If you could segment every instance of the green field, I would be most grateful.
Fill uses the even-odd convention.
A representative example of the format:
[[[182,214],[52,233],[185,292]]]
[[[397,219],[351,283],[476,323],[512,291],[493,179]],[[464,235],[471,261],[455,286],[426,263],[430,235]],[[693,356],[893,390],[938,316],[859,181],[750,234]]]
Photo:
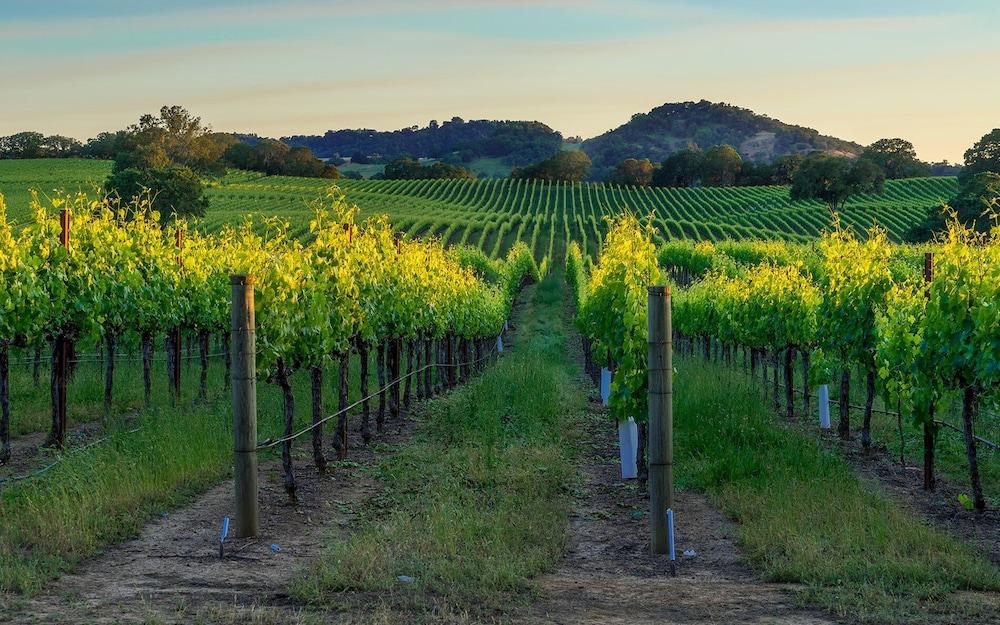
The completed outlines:
[[[562,249],[567,241],[575,239],[588,254],[595,256],[606,232],[605,217],[629,209],[643,215],[654,214],[657,227],[666,237],[715,241],[730,239],[775,239],[801,242],[811,240],[831,224],[828,207],[817,201],[790,201],[787,187],[708,188],[644,188],[592,183],[556,184],[536,181],[484,180],[341,180],[336,182],[365,214],[387,213],[396,227],[411,236],[439,236],[449,245],[467,244],[479,247],[495,258],[503,255],[518,239],[530,245],[538,259]],[[203,226],[211,230],[241,220],[245,212],[278,215],[291,220],[293,230],[301,236],[307,232],[311,201],[323,198],[330,180],[272,176],[236,171],[211,184],[207,192],[211,205]],[[884,195],[861,196],[848,202],[841,215],[845,223],[864,229],[876,223],[886,228],[892,240],[898,240],[932,208],[956,194],[955,178],[921,178],[887,182]],[[109,162],[78,160],[0,161],[0,190],[6,197],[11,217],[25,219],[31,187],[48,194],[57,189],[88,191],[103,180],[110,168]]]

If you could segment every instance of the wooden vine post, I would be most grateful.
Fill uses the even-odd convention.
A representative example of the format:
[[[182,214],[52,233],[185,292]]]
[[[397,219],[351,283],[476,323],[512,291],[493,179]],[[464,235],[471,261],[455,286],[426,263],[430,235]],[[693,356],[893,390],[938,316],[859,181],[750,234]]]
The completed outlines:
[[[671,529],[668,525],[668,510],[672,516],[673,501],[672,380],[672,346],[671,292],[668,286],[649,286],[648,291],[648,438],[651,547],[654,554],[670,554],[670,539]]]
[[[235,275],[231,277],[232,296],[231,303],[231,342],[234,359],[231,375],[235,469],[236,537],[251,537],[257,535],[259,528],[257,465],[256,354],[254,298],[253,280],[251,276]]]
[[[180,405],[181,393],[181,363],[182,343],[181,328],[179,324],[172,329],[173,351],[174,356],[172,364],[173,372],[172,380],[173,384],[173,397],[176,405]],[[179,225],[175,230],[176,262],[179,268],[183,266],[181,252],[183,245],[183,233]]]
[[[53,428],[51,442],[53,446],[60,449],[64,447],[67,427],[67,384],[70,368],[70,359],[72,348],[64,330],[61,329],[56,339],[55,351],[56,361],[53,373],[55,378],[55,398]],[[69,254],[70,246],[71,216],[68,208],[62,208],[60,212],[60,244]]]
[[[923,486],[925,490],[934,490],[935,486],[934,469],[934,452],[936,428],[934,421],[935,414],[933,405],[931,405],[926,419],[923,426]],[[933,279],[933,253],[927,251],[924,258],[925,297],[930,298],[930,285]]]

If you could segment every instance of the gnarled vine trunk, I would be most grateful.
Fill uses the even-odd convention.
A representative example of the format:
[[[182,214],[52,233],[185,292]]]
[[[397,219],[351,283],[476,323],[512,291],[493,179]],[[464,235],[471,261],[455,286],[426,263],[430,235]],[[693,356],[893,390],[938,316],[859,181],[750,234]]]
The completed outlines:
[[[311,387],[312,431],[312,446],[314,463],[320,473],[324,472],[327,464],[323,452],[323,426],[321,422],[324,417],[323,412],[323,397],[322,393],[323,379],[323,367],[314,365],[310,370]]]
[[[838,427],[838,434],[842,440],[849,440],[851,436],[850,431],[850,383],[851,375],[849,367],[845,367],[841,374],[839,407],[840,411],[840,419]]]

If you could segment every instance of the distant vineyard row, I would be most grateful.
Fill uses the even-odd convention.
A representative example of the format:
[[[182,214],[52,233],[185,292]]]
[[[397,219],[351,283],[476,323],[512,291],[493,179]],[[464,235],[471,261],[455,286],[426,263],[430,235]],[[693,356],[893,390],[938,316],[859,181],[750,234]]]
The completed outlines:
[[[342,180],[337,182],[364,214],[387,213],[396,228],[412,236],[438,236],[450,245],[467,244],[481,248],[492,257],[501,257],[518,241],[526,242],[538,259],[564,248],[568,241],[577,241],[586,253],[595,257],[608,228],[604,218],[629,209],[642,216],[653,214],[657,228],[669,238],[718,241],[728,239],[772,239],[801,242],[815,238],[830,225],[829,211],[818,201],[790,201],[787,187],[705,188],[641,188],[602,184],[553,184],[540,181],[396,180]],[[207,189],[211,205],[204,227],[214,231],[224,223],[238,222],[246,212],[279,215],[291,221],[293,234],[305,235],[312,212],[309,202],[322,197],[330,181],[285,177],[268,177],[248,172],[233,172]],[[955,178],[921,178],[887,182],[884,195],[861,196],[848,202],[841,215],[845,224],[866,229],[875,223],[885,227],[891,240],[898,240],[932,208],[956,194]],[[92,161],[40,161],[0,163],[0,192],[6,194],[13,218],[26,211],[27,189],[32,186],[41,190],[87,188],[89,182],[102,180],[109,165]]]

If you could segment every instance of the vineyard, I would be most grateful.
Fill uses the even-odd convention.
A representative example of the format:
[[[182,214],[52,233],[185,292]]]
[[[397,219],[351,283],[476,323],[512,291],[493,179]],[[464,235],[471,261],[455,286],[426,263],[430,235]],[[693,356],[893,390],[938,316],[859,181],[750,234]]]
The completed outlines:
[[[0,595],[33,596],[83,561],[136,535],[146,524],[233,475],[233,436],[242,437],[282,496],[271,516],[309,519],[312,542],[329,540],[320,519],[343,512],[345,491],[361,488],[356,534],[304,556],[288,597],[314,607],[353,590],[411,610],[415,596],[393,590],[400,583],[437,598],[496,609],[563,558],[570,510],[578,493],[577,466],[589,466],[586,489],[615,488],[580,524],[603,522],[599,540],[628,533],[634,580],[649,578],[643,494],[606,473],[619,460],[579,444],[578,418],[586,412],[593,441],[609,434],[608,421],[638,423],[638,477],[645,481],[649,381],[648,286],[670,285],[677,394],[679,515],[697,491],[737,523],[740,553],[766,580],[801,583],[796,602],[877,622],[900,607],[948,600],[952,591],[1000,591],[1000,572],[968,544],[920,519],[856,476],[843,458],[857,439],[859,457],[918,464],[924,492],[947,492],[949,517],[991,514],[1000,503],[1000,229],[983,236],[954,223],[933,244],[900,245],[900,235],[955,191],[953,178],[890,181],[884,196],[856,198],[834,217],[818,202],[789,202],[787,188],[658,189],[519,181],[341,181],[337,190],[323,181],[232,172],[208,186],[211,208],[203,223],[162,222],[142,197],[129,203],[82,192],[107,170],[99,161],[0,163],[0,282]],[[571,336],[584,372],[596,382],[606,368],[611,379],[606,408],[586,407]],[[256,350],[244,352],[237,303],[250,286],[254,295]],[[260,431],[242,431],[237,408],[246,389],[260,405]],[[271,558],[281,546],[238,544]],[[253,567],[254,559],[237,554],[227,565]],[[837,423],[814,425],[832,405]],[[400,442],[407,427],[422,428],[409,442]],[[373,478],[388,490],[371,496]]]
[[[518,240],[528,245],[537,260],[563,252],[570,241],[576,241],[586,255],[596,258],[608,229],[607,219],[627,209],[642,216],[653,215],[657,242],[667,239],[688,239],[698,241],[755,240],[811,241],[832,225],[829,210],[819,201],[790,201],[787,187],[706,188],[676,189],[628,187],[605,184],[556,184],[539,181],[484,180],[339,180],[337,184],[365,215],[386,213],[396,229],[412,237],[438,236],[447,245],[468,245],[482,249],[490,258],[503,258]],[[279,217],[290,222],[290,235],[306,238],[314,200],[324,197],[329,181],[232,172],[208,188],[211,208],[202,228],[216,232],[226,224],[239,223],[246,212]],[[954,195],[957,187],[954,178],[924,178],[888,182],[884,195],[856,197],[848,202],[841,215],[844,224],[865,230],[876,224],[884,227],[890,240],[898,241],[931,210]],[[108,164],[91,161],[13,161],[0,164],[0,191],[7,195],[13,218],[25,217],[29,189],[74,191],[100,183],[107,174]]]
[[[683,280],[674,298],[675,330],[680,351],[743,368],[754,379],[760,374],[765,398],[773,392],[773,410],[783,412],[790,421],[813,412],[811,391],[819,385],[838,383],[839,435],[844,441],[852,437],[851,413],[857,393],[852,393],[852,373],[863,380],[861,442],[866,454],[872,445],[872,422],[877,398],[896,412],[879,411],[897,417],[900,439],[911,425],[921,429],[925,489],[935,485],[935,448],[945,426],[961,433],[971,495],[965,500],[979,511],[986,507],[979,450],[986,447],[990,497],[995,499],[996,452],[1000,418],[995,412],[1000,398],[1000,319],[996,305],[1000,298],[1000,230],[986,237],[953,222],[940,243],[919,248],[891,245],[884,231],[874,227],[861,239],[838,222],[812,249],[777,243],[713,244],[670,243],[657,250],[654,227],[628,216],[617,221],[595,267],[574,242],[567,253],[567,277],[573,289],[591,371],[607,361],[614,372],[610,400],[611,412],[621,418],[645,415],[646,286],[660,281],[661,271]],[[961,427],[935,417],[947,412],[960,415]]]

